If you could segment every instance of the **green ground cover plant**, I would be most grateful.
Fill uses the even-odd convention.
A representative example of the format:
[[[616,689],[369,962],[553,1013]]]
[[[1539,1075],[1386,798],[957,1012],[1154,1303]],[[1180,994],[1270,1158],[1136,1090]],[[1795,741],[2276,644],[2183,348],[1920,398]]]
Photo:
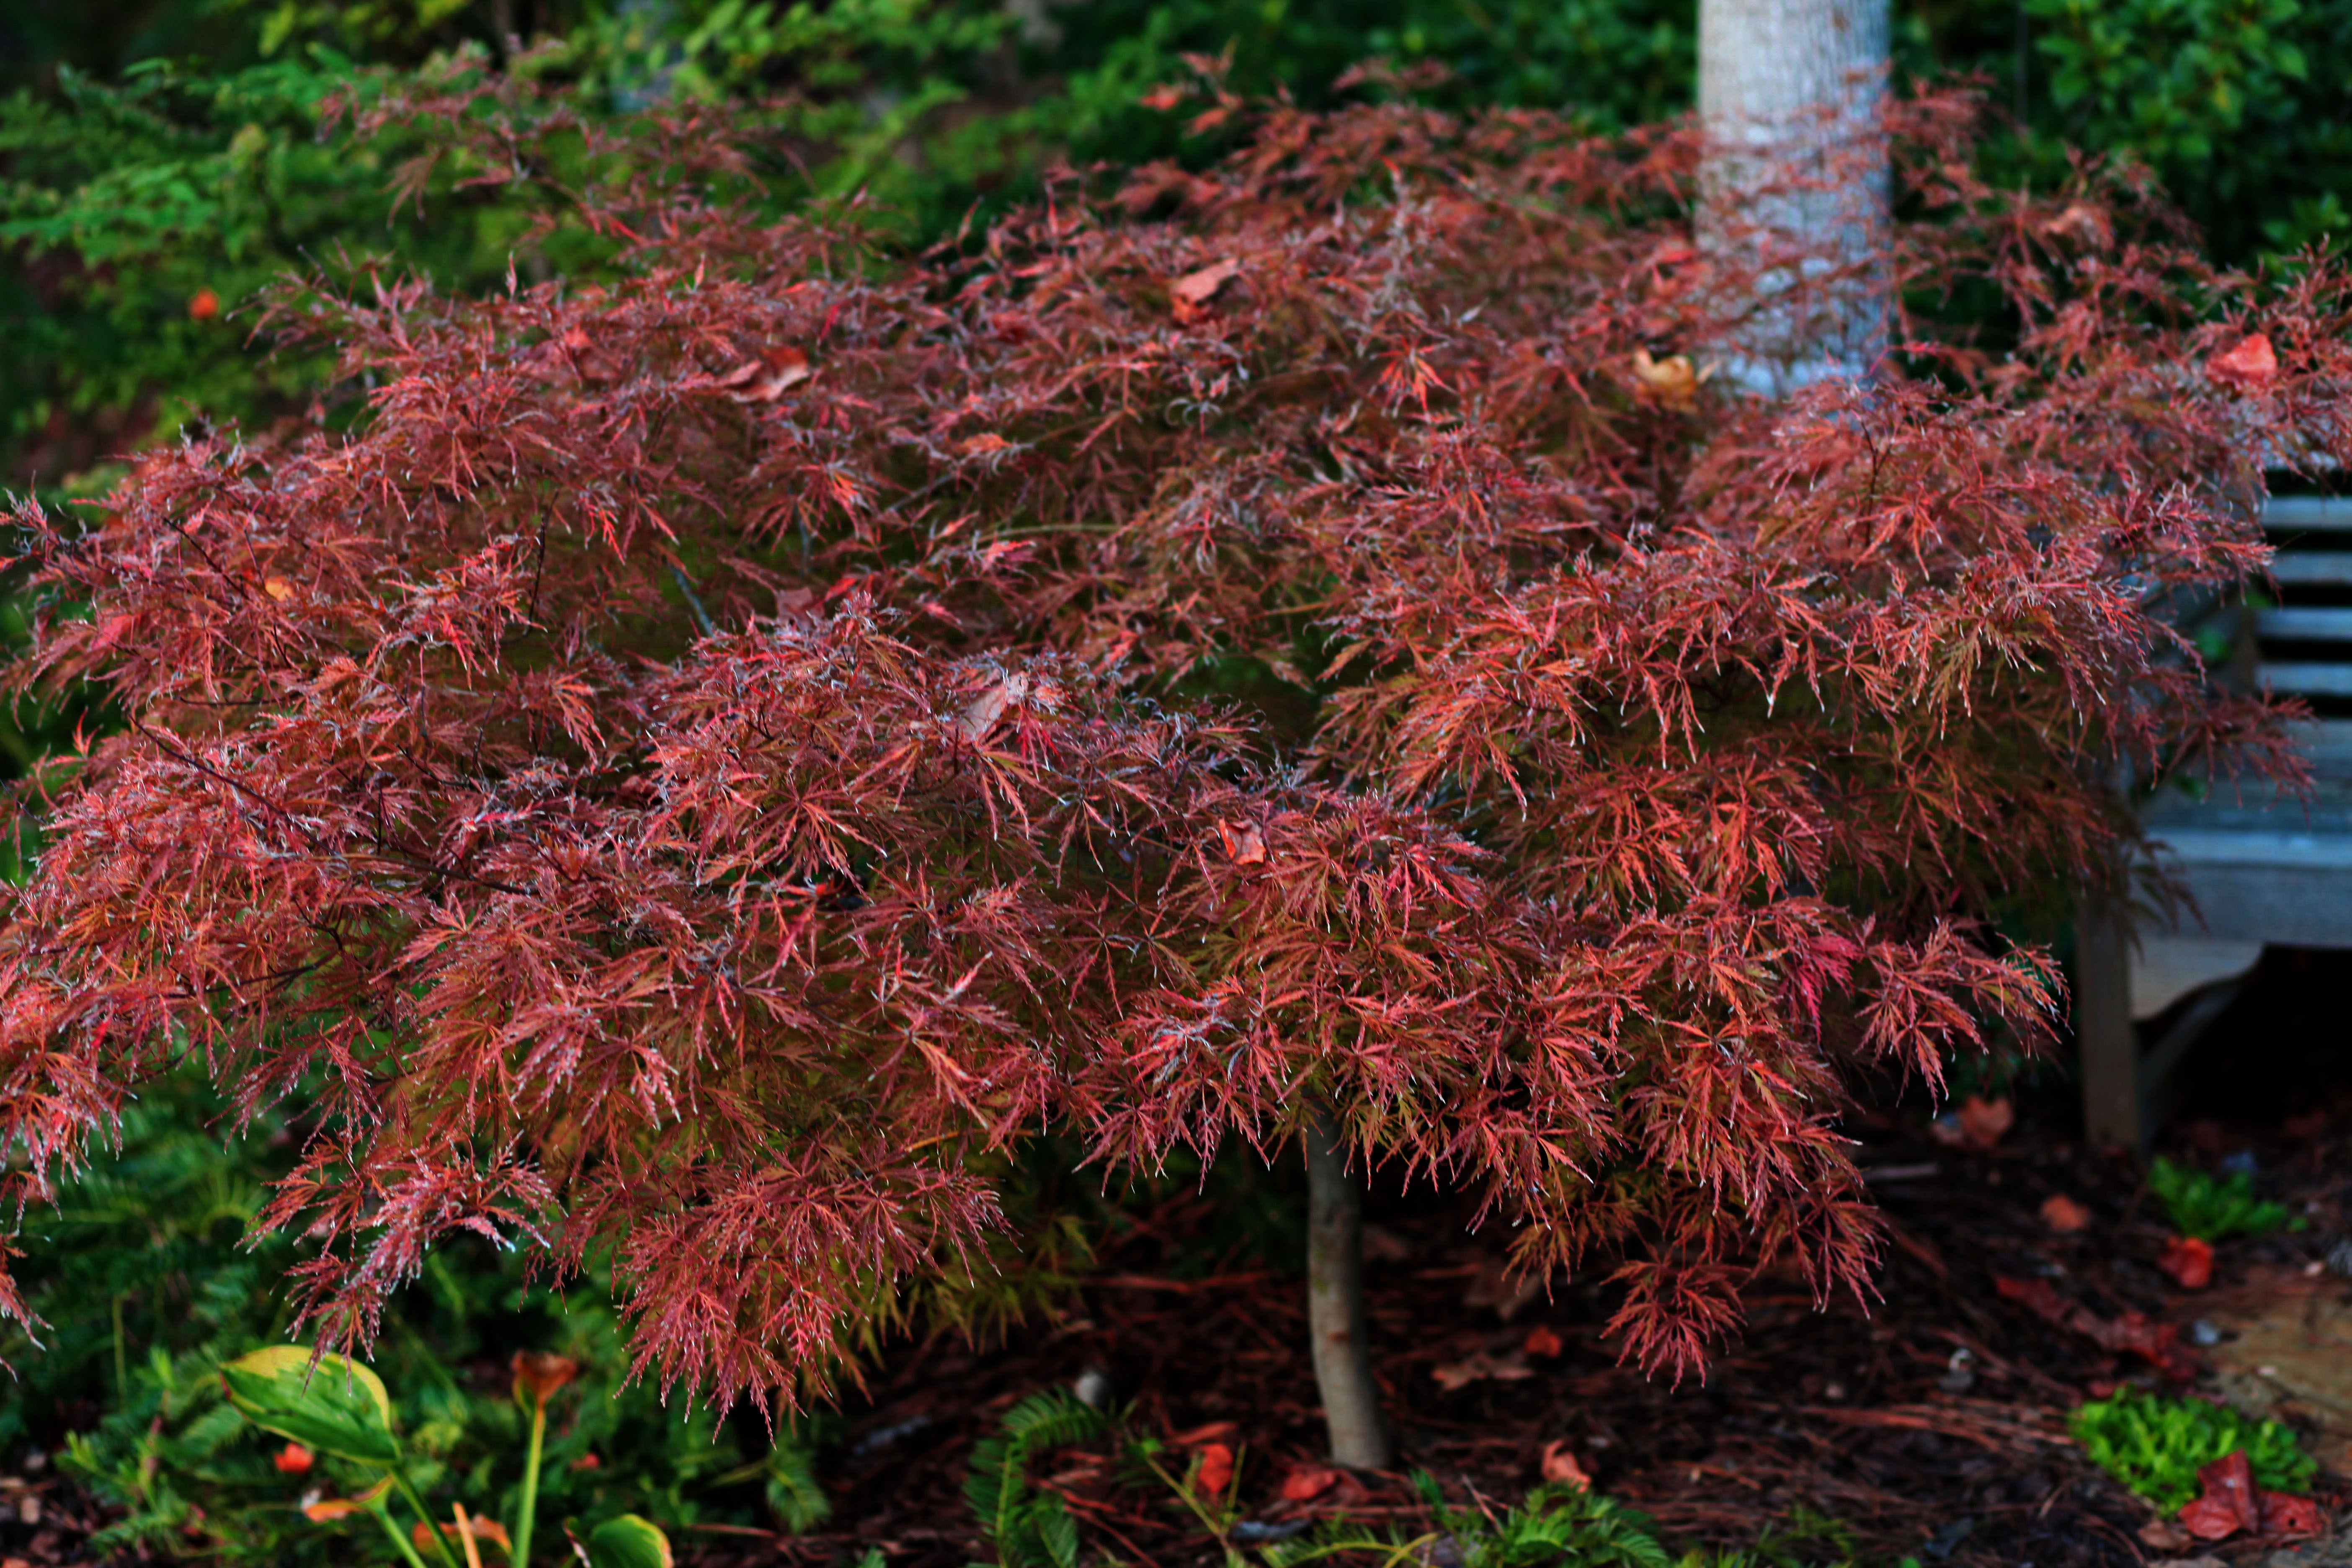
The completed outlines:
[[[2075,1437],[2094,1461],[2168,1514],[2177,1511],[2199,1494],[2198,1469],[2242,1449],[2247,1453],[2255,1481],[2265,1489],[2293,1493],[2307,1492],[2318,1469],[2291,1428],[2274,1420],[2253,1421],[2233,1410],[2202,1399],[2150,1394],[2126,1384],[2107,1399],[2088,1402],[2077,1408],[2070,1423]]]
[[[2210,1241],[2235,1235],[2257,1237],[2305,1227],[2303,1220],[2292,1215],[2284,1204],[2258,1198],[2251,1173],[2242,1170],[2217,1175],[2159,1156],[2149,1168],[2147,1185],[2164,1207],[2170,1224],[2177,1234]]]
[[[221,1368],[256,1346],[284,1341],[290,1316],[279,1283],[297,1253],[282,1240],[247,1228],[296,1152],[283,1121],[266,1116],[240,1141],[223,1136],[221,1102],[197,1079],[177,1074],[152,1082],[126,1112],[119,1147],[61,1192],[16,1238],[28,1299],[46,1324],[37,1340],[19,1327],[0,1337],[0,1352],[15,1373],[12,1397],[0,1401],[0,1451],[44,1450],[117,1514],[98,1545],[244,1564],[325,1564],[362,1555],[393,1562],[389,1545],[305,1521],[297,1505],[331,1481],[336,1459],[294,1474],[223,1397]],[[479,1242],[443,1249],[388,1315],[374,1364],[399,1393],[404,1460],[420,1494],[442,1521],[459,1500],[497,1519],[515,1517],[536,1413],[513,1398],[515,1353],[551,1351],[578,1363],[581,1376],[546,1432],[541,1485],[545,1516],[594,1524],[632,1510],[676,1525],[705,1521],[806,1529],[824,1516],[808,1434],[771,1440],[757,1420],[720,1423],[625,1382],[628,1354],[607,1293],[584,1281],[562,1294],[530,1287],[519,1259]],[[373,1477],[353,1473],[330,1490],[362,1491]]]

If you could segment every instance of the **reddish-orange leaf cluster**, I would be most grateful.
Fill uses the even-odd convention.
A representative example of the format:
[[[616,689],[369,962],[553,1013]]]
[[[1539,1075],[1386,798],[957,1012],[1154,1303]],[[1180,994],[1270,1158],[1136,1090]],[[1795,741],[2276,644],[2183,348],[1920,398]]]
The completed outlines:
[[[1626,1353],[1680,1373],[1738,1324],[1743,1287],[1791,1257],[1819,1291],[1864,1289],[1881,1234],[1838,1127],[1850,1065],[1927,1075],[1997,1026],[2030,1042],[2061,1005],[2047,959],[1993,941],[1984,918],[2015,900],[2131,876],[2130,825],[2106,781],[2213,756],[2284,768],[2277,713],[2218,690],[2165,605],[2261,570],[2255,463],[2346,458],[2346,282],[2321,265],[2274,287],[2208,269],[2093,173],[2045,203],[1969,184],[1961,106],[1906,105],[1889,121],[1910,185],[1885,255],[1789,270],[1990,289],[2014,318],[1999,353],[1917,315],[1876,381],[1768,403],[1704,373],[1758,290],[1694,232],[1696,142],[1680,130],[1597,141],[1552,116],[1221,105],[1243,148],[1212,174],[1153,167],[1117,189],[1075,184],[961,251],[892,256],[843,211],[772,217],[742,198],[759,131],[700,109],[608,132],[516,85],[378,109],[482,143],[486,167],[594,171],[564,202],[609,275],[456,299],[410,279],[289,292],[270,321],[341,353],[344,408],[315,430],[198,438],[148,455],[102,513],[16,512],[39,612],[26,682],[96,682],[124,725],[47,781],[45,843],[0,928],[0,1119],[10,1200],[44,1198],[143,1079],[200,1055],[248,1110],[295,1096],[310,1142],[263,1219],[303,1233],[305,1321],[352,1343],[439,1238],[473,1229],[568,1264],[609,1256],[646,1369],[734,1400],[821,1391],[903,1291],[975,1265],[1003,1227],[996,1175],[1016,1142],[1055,1128],[1114,1173],[1240,1142],[1269,1153],[1328,1105],[1355,1155],[1483,1193],[1527,1271],[1612,1267]],[[2257,330],[2277,363],[2257,399],[2222,373]]]
[[[2199,1469],[2200,1496],[2183,1507],[2179,1517],[2180,1525],[2196,1540],[2223,1540],[2242,1531],[2269,1535],[2315,1535],[2326,1530],[2326,1515],[2313,1499],[2267,1490],[2256,1485],[2247,1455],[2242,1449]]]

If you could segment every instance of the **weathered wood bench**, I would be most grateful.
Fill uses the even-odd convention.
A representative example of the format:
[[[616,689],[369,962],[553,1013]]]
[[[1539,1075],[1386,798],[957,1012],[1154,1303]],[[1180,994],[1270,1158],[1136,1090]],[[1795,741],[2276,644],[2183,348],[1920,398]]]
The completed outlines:
[[[2168,790],[2144,808],[2143,821],[2168,867],[2188,890],[2195,907],[2169,928],[2143,931],[2128,942],[2116,921],[2087,914],[2078,936],[2075,1011],[2088,1137],[2144,1153],[2163,1116],[2168,1079],[2183,1057],[2227,1006],[2266,943],[2352,950],[2352,498],[2283,497],[2267,504],[2263,523],[2278,549],[2272,573],[2284,603],[2246,616],[2252,676],[2276,692],[2305,697],[2323,717],[2300,731],[2318,779],[2308,802],[2258,785],[2218,785],[2200,797]],[[2168,1027],[2147,1042],[2142,1022],[2168,1015]]]

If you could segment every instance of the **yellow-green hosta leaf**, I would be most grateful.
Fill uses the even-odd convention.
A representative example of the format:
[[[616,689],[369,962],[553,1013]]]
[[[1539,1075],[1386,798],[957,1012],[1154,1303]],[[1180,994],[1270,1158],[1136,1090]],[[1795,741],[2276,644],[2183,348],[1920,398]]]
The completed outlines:
[[[673,1568],[673,1552],[664,1531],[638,1515],[626,1514],[600,1525],[588,1536],[587,1548],[591,1568]]]
[[[386,1467],[398,1463],[401,1449],[392,1429],[392,1407],[383,1384],[373,1371],[339,1354],[324,1353],[313,1363],[311,1351],[298,1345],[278,1345],[257,1351],[223,1366],[222,1379],[228,1402],[255,1425],[320,1452]]]

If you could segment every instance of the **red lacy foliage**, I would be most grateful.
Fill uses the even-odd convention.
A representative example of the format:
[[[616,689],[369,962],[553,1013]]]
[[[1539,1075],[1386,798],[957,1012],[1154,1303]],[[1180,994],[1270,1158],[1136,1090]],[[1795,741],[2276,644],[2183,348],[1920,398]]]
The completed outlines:
[[[524,1241],[562,1264],[609,1248],[647,1370],[736,1399],[822,1392],[888,1301],[976,1259],[1000,1224],[994,1155],[1041,1126],[1071,1131],[1114,1171],[1239,1138],[1268,1151],[1320,1100],[1363,1157],[1486,1192],[1530,1270],[1616,1263],[1626,1352],[1679,1375],[1738,1322],[1744,1282],[1793,1255],[1819,1290],[1866,1288],[1879,1233],[1836,1128],[1843,1064],[1886,1060],[1927,1076],[1995,1021],[2031,1038],[2061,1005],[2042,958],[1990,947],[1978,921],[2005,897],[2125,877],[2130,829],[2103,781],[2210,752],[2280,769],[2277,714],[2220,696],[2156,613],[2165,595],[2259,571],[2254,455],[2343,451],[2345,280],[2321,268],[2284,285],[2216,275],[2084,183],[2045,207],[1973,185],[1956,105],[1910,105],[1894,127],[1912,176],[1885,269],[1931,305],[1937,286],[2011,301],[2016,341],[1996,354],[1911,319],[1912,351],[1869,390],[1749,399],[1664,364],[1722,341],[1755,289],[1695,247],[1686,133],[1598,142],[1526,112],[1461,124],[1410,108],[1264,111],[1250,144],[1209,176],[1158,167],[1101,198],[1076,181],[967,254],[880,255],[845,215],[765,218],[737,200],[751,132],[706,117],[599,137],[509,95],[420,104],[496,178],[547,166],[533,139],[590,136],[568,218],[615,247],[612,281],[452,299],[414,281],[289,294],[278,327],[342,345],[356,421],[247,444],[206,437],[152,454],[87,527],[19,507],[45,613],[26,682],[99,682],[126,723],[49,785],[46,847],[0,933],[0,1106],[16,1197],[42,1198],[142,1078],[199,1052],[248,1109],[293,1096],[310,1141],[265,1219],[306,1233],[305,1317],[335,1341],[365,1342],[383,1297],[457,1228]],[[2199,370],[2261,326],[2277,365],[2258,389]]]

